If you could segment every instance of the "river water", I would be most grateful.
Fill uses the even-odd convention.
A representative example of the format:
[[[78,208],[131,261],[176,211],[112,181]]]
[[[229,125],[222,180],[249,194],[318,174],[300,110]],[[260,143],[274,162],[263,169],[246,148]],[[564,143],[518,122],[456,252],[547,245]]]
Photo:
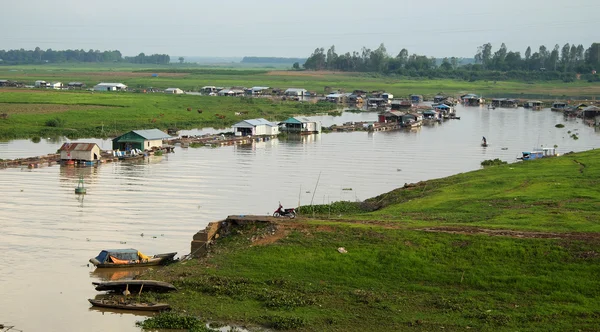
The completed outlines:
[[[557,147],[559,153],[587,150],[600,146],[600,133],[576,120],[565,121],[561,114],[545,110],[465,108],[457,106],[457,115],[462,118],[414,130],[369,133],[365,132],[331,133],[242,145],[213,148],[186,149],[176,148],[175,153],[136,162],[121,162],[104,164],[96,168],[80,168],[53,166],[34,169],[18,168],[0,170],[0,250],[3,254],[0,265],[0,322],[27,331],[139,331],[134,324],[144,316],[91,310],[87,300],[97,295],[90,282],[132,276],[139,271],[98,274],[86,263],[102,249],[131,247],[148,254],[176,251],[181,255],[189,253],[191,236],[210,222],[235,214],[271,214],[279,202],[288,207],[312,203],[319,204],[339,200],[362,200],[410,183],[478,169],[481,161],[496,158],[512,162],[523,152],[540,145]],[[40,155],[55,152],[63,141],[43,138],[39,143],[23,140],[0,143],[0,158],[5,159]],[[319,116],[324,126],[352,121],[376,121],[377,113],[344,113],[339,117]],[[80,197],[73,193],[82,174],[89,194]],[[110,149],[110,141],[80,140],[97,142],[102,149]],[[485,135],[490,145],[486,149],[480,146],[481,137]],[[579,140],[572,139],[567,131],[578,134]],[[557,123],[565,123],[565,128],[555,129]]]

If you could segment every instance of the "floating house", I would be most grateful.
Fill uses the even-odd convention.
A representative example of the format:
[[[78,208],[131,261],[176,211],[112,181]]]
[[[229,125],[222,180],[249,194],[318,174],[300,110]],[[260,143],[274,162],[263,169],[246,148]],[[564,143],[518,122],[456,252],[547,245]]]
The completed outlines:
[[[514,99],[500,98],[496,98],[491,100],[491,106],[495,107],[508,108],[514,108],[518,107],[518,101]]]
[[[474,94],[469,94],[461,96],[461,100],[462,100],[464,105],[467,106],[477,106],[481,105],[484,101],[483,98],[481,98],[478,96]]]
[[[552,104],[551,110],[554,111],[563,112],[566,108],[567,110],[568,104],[565,102],[559,102],[557,101]]]
[[[164,90],[164,93],[171,94],[183,94],[184,92],[184,91],[178,88],[168,88]]]
[[[100,160],[101,156],[101,150],[99,146],[95,143],[64,143],[59,149],[61,161],[88,162],[96,162]]]
[[[171,138],[172,137],[158,129],[150,129],[148,130],[134,130],[120,136],[112,140],[113,149],[116,150],[128,151],[132,149],[145,150],[150,150],[157,147],[159,148],[163,146],[163,140]]]
[[[412,107],[412,103],[410,101],[406,100],[393,100],[391,104],[391,109],[394,110],[407,110],[411,108]]]
[[[427,110],[422,113],[422,115],[424,120],[438,120],[438,121],[442,119],[442,115],[441,113],[434,110]]]
[[[93,88],[94,91],[122,91],[127,89],[127,86],[121,83],[100,83],[96,85]]]
[[[423,117],[421,114],[413,113],[409,113],[402,115],[401,120],[401,122],[403,127],[420,127],[422,124]]]
[[[280,131],[285,132],[291,133],[308,134],[321,133],[321,123],[318,121],[314,121],[306,118],[300,117],[292,117],[280,123]]]
[[[594,105],[583,108],[581,111],[582,117],[585,119],[591,119],[600,116],[600,108]]]
[[[434,109],[443,116],[447,116],[453,113],[454,113],[454,108],[445,104],[440,104],[435,106],[434,105]]]
[[[410,96],[411,102],[412,104],[416,105],[422,102],[423,100],[423,96],[421,95],[412,95]]]
[[[394,97],[393,94],[384,92],[384,93],[381,94],[380,97],[387,101],[387,102],[389,105],[392,101]]]
[[[310,93],[305,89],[293,88],[289,88],[283,93],[287,96],[295,97],[299,97],[310,96]]]
[[[35,80],[34,87],[39,88],[44,88],[46,87],[48,83],[45,81],[41,80],[37,80],[36,82]]]
[[[346,94],[338,93],[334,93],[327,95],[325,98],[326,101],[334,103],[342,103],[346,100],[347,96]]]
[[[402,121],[402,117],[407,113],[393,110],[392,111],[388,111],[384,113],[378,115],[378,122],[381,123],[401,123]]]
[[[433,102],[436,103],[441,103],[445,102],[448,98],[449,97],[441,95],[437,95],[435,96],[434,97]]]
[[[385,107],[388,105],[388,101],[386,99],[379,97],[372,97],[367,99],[367,106],[371,108],[378,108]]]
[[[543,105],[544,104],[540,101],[528,101],[524,104],[524,108],[537,109],[542,109]]]
[[[254,119],[246,120],[236,123],[233,127],[235,136],[275,136],[279,134],[279,129],[278,125],[267,120],[263,118]]]

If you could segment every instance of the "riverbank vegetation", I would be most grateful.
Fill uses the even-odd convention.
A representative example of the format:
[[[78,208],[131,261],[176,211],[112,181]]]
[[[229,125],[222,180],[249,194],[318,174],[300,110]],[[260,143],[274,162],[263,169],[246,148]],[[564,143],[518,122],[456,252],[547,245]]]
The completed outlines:
[[[209,127],[220,128],[227,128],[239,121],[250,118],[265,118],[272,121],[284,120],[288,117],[299,114],[312,114],[334,110],[336,106],[330,103],[304,103],[248,98],[226,98],[186,95],[170,95],[159,93],[94,93],[86,91],[65,91],[14,89],[1,90],[0,113],[8,114],[6,118],[0,119],[0,139],[67,136],[71,138],[86,137],[96,137],[101,138],[114,137],[130,130],[158,128],[165,130],[169,128],[188,129]]]
[[[305,69],[314,70],[331,70],[353,72],[366,72],[401,75],[413,77],[442,78],[450,78],[473,81],[478,80],[523,80],[527,81],[546,80],[562,80],[566,82],[572,82],[581,74],[585,80],[592,82],[600,82],[600,76],[595,73],[600,66],[600,43],[594,43],[586,49],[582,45],[566,44],[561,48],[558,44],[551,50],[542,44],[536,53],[529,47],[525,50],[524,57],[517,51],[509,51],[504,43],[494,53],[491,43],[487,43],[478,48],[477,53],[474,57],[474,62],[461,63],[463,59],[454,57],[444,58],[439,66],[435,58],[415,54],[409,55],[408,49],[402,49],[397,56],[390,56],[382,43],[375,51],[364,47],[358,52],[337,54],[333,45],[326,52],[324,48],[317,48],[303,65]]]
[[[392,331],[413,329],[417,331],[442,330],[446,331],[573,330],[592,331],[600,324],[600,289],[596,281],[600,268],[600,223],[596,212],[599,206],[600,152],[595,150],[558,157],[493,167],[436,180],[411,184],[360,203],[337,203],[320,207],[307,216],[310,207],[302,207],[304,218],[260,224],[248,224],[218,238],[203,259],[184,261],[143,276],[173,282],[180,292],[164,295],[146,295],[171,304],[176,314],[195,316],[207,321],[224,322],[286,330],[323,331],[367,330]]]

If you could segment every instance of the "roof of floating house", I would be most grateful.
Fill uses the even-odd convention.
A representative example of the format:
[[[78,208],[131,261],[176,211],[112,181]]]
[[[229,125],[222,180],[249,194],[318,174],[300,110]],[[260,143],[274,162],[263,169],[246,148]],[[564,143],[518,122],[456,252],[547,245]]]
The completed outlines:
[[[437,105],[433,108],[444,109],[450,109],[450,106],[449,106],[445,104],[439,104],[441,105]]]
[[[62,151],[92,151],[95,146],[98,144],[94,143],[64,143],[59,150]]]
[[[317,122],[315,121],[311,121],[310,119],[301,117],[291,117],[282,122],[280,123],[291,124],[299,124],[313,122]]]
[[[165,133],[158,129],[151,129],[147,130],[134,130],[118,137],[112,140],[116,142],[121,142],[123,137],[130,133],[133,133],[139,136],[145,140],[155,140],[171,138],[171,136]],[[127,138],[126,138],[122,141],[128,141],[131,139]]]
[[[263,118],[257,118],[259,119],[254,119],[244,120],[235,124],[233,127],[239,127],[243,128],[244,127],[254,127],[262,125],[265,125],[273,127],[277,125]]]

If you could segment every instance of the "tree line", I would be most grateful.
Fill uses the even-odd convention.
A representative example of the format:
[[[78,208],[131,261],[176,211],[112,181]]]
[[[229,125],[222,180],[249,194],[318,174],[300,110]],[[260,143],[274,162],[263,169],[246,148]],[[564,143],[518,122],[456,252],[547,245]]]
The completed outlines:
[[[571,81],[579,74],[583,74],[588,80],[598,80],[598,76],[591,73],[600,68],[600,43],[594,43],[586,50],[583,45],[566,44],[561,48],[558,44],[551,50],[542,45],[537,52],[532,53],[531,47],[527,48],[523,57],[519,51],[508,51],[504,42],[495,53],[490,42],[478,47],[474,63],[462,65],[458,57],[444,58],[438,66],[435,58],[415,54],[409,55],[408,49],[402,49],[395,57],[388,54],[384,44],[373,50],[363,47],[360,52],[355,51],[351,53],[337,54],[333,45],[326,52],[324,48],[317,48],[306,61],[303,66],[306,70],[329,70],[394,74],[407,76],[439,78],[457,78],[473,80],[482,79],[536,79],[547,80],[562,79],[566,81]]]
[[[27,50],[23,49],[15,50],[0,50],[0,64],[10,65],[19,64],[33,64],[74,62],[93,63],[118,62],[149,64],[167,64],[171,61],[169,55],[165,54],[158,54],[146,55],[142,52],[136,56],[122,56],[121,52],[117,50],[100,51],[91,49],[87,51],[83,50],[53,50],[51,49],[43,50],[37,47],[33,50]]]

